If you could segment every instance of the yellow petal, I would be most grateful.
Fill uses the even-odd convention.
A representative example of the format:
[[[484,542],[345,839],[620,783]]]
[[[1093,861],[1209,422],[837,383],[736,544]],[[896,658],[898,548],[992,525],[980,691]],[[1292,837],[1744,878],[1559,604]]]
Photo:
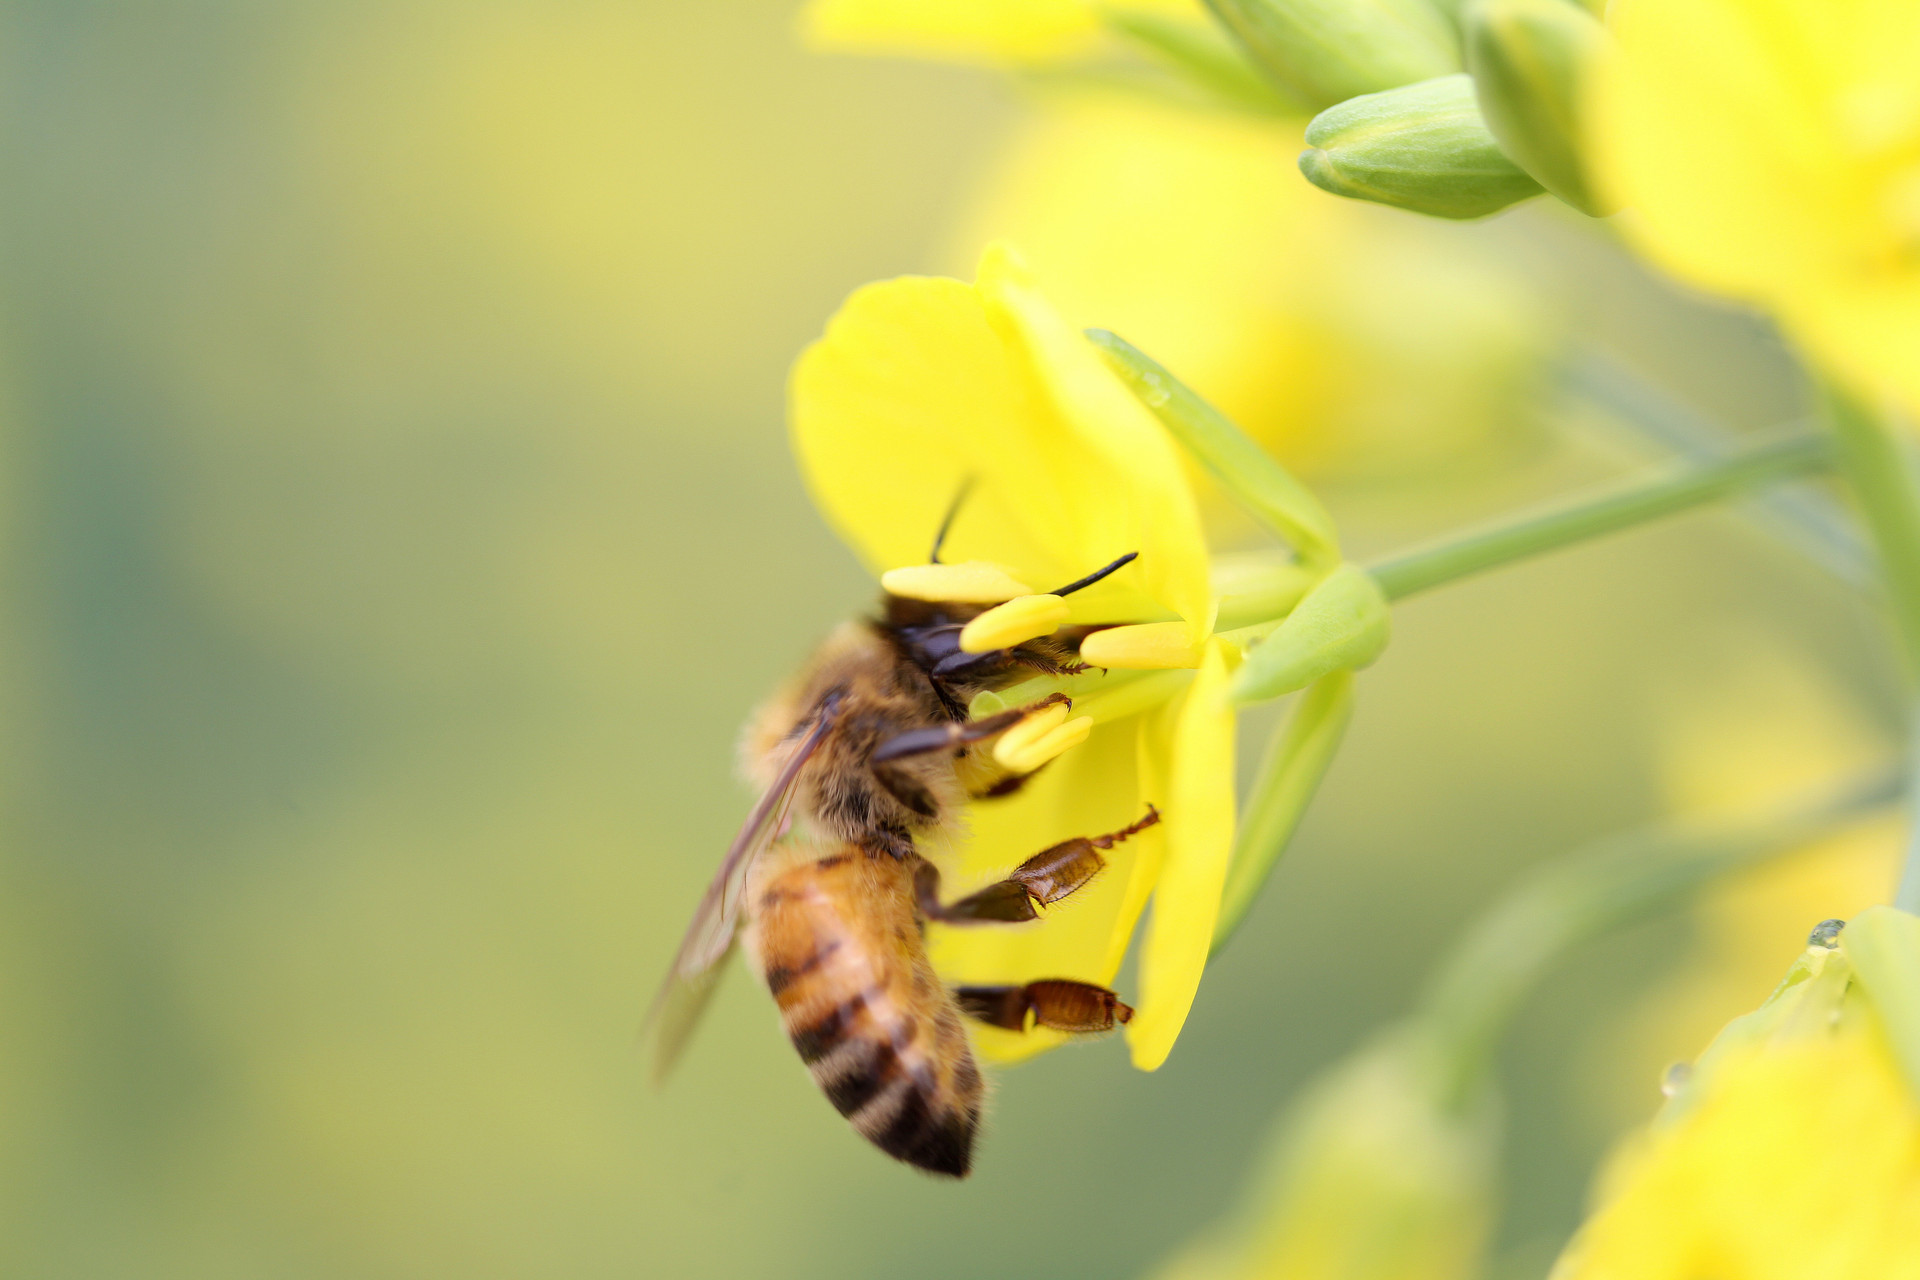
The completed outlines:
[[[1201,632],[1211,623],[1206,553],[1186,476],[1161,428],[1105,368],[1084,338],[1061,320],[1011,266],[1004,253],[985,262],[979,288],[950,280],[906,277],[857,290],[795,366],[789,395],[794,448],[816,501],[831,523],[876,573],[921,561],[956,493],[967,490],[946,540],[950,556],[999,564],[1020,581],[1045,585],[1071,582],[1133,550],[1141,559],[1068,600],[1077,622],[1130,621],[1175,612]]]
[[[1650,257],[1684,280],[1772,308],[1836,371],[1870,393],[1894,392],[1910,410],[1920,408],[1920,84],[1920,7],[1904,0],[1833,0],[1822,4],[1732,3],[1727,0],[1660,0],[1615,6],[1619,54],[1607,60],[1596,89],[1591,146],[1599,173],[1634,211],[1620,222]]]
[[[1188,669],[1200,666],[1203,649],[1193,642],[1189,628],[1183,623],[1152,623],[1104,629],[1087,636],[1080,646],[1080,659],[1094,666],[1111,669]]]
[[[1071,611],[1065,599],[1053,594],[1035,594],[1009,600],[979,615],[964,626],[959,639],[959,648],[966,653],[983,653],[1014,646],[1026,641],[1051,634],[1070,618]]]
[[[968,561],[963,563],[912,565],[887,570],[880,576],[883,590],[897,597],[934,602],[995,604],[1030,594],[1032,590],[1002,567],[985,561]]]
[[[1148,595],[1185,620],[1196,643],[1211,630],[1213,609],[1207,552],[1183,460],[1159,423],[1107,367],[1090,343],[1046,302],[1009,246],[989,246],[979,268],[978,288],[993,319],[1016,341],[1034,385],[1054,413],[1066,472],[1083,465],[1102,480],[1073,511],[1082,547],[1138,551],[1137,574]],[[1089,603],[1098,598],[1105,582],[1082,594]]]
[[[1673,1124],[1658,1125],[1609,1169],[1607,1201],[1552,1272],[1554,1280],[1686,1280],[1705,1275],[1785,1280],[1813,1274],[1920,1280],[1920,1253],[1913,1227],[1920,1219],[1920,1114],[1878,1038],[1858,1025],[1835,1036],[1776,1045],[1722,1064],[1696,1104]]]
[[[1290,465],[1309,470],[1395,467],[1410,475],[1499,438],[1529,416],[1530,370],[1554,330],[1534,283],[1497,255],[1475,249],[1425,220],[1390,216],[1362,203],[1329,199],[1297,177],[1302,122],[1253,118],[1228,112],[1173,111],[1136,93],[1056,91],[1014,131],[1004,158],[964,216],[944,260],[970,267],[985,244],[1002,236],[1019,245],[1050,299],[1071,319],[1114,331],[1170,369]]]
[[[1228,673],[1228,646],[1216,638],[1210,646],[1179,713],[1171,748],[1169,790],[1164,810],[1166,860],[1154,892],[1152,913],[1140,959],[1140,998],[1127,1032],[1135,1067],[1152,1071],[1165,1061],[1189,1013],[1210,949],[1233,842],[1235,809],[1234,776],[1235,717],[1225,695]]]
[[[1084,744],[1050,764],[1015,795],[972,807],[968,828],[949,849],[928,845],[923,850],[943,871],[942,898],[950,901],[1000,878],[1025,859],[1059,841],[1118,830],[1145,814],[1145,801],[1138,784],[1135,724],[1129,722],[1097,727]],[[1044,919],[1019,926],[964,927],[930,923],[926,932],[930,953],[941,976],[952,984],[1016,984],[1054,976],[1111,986],[1133,918],[1121,916],[1138,859],[1155,855],[1161,830],[1156,826],[1104,852],[1108,867],[1092,882],[1058,904],[1044,909]],[[973,1025],[976,1042],[985,1056],[1001,1060],[1023,1058],[1065,1042],[1063,1034],[1042,1030],[1017,1033]]]

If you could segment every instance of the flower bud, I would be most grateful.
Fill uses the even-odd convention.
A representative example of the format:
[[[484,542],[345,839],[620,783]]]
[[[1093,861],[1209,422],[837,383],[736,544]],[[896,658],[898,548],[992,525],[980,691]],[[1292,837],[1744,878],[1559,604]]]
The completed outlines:
[[[1310,107],[1325,107],[1352,97],[1456,72],[1461,65],[1453,30],[1429,0],[1213,0],[1209,6],[1252,56],[1284,89]]]
[[[1459,73],[1349,100],[1323,112],[1310,123],[1305,136],[1311,148],[1300,156],[1299,167],[1309,181],[1332,193],[1455,220],[1487,216],[1543,189],[1502,152],[1480,113],[1471,77]]]
[[[1589,13],[1566,0],[1475,0],[1465,13],[1466,53],[1482,115],[1504,152],[1550,192],[1581,211],[1598,217],[1612,211],[1601,203],[1586,178],[1579,151],[1582,135],[1579,113],[1591,68],[1607,37],[1603,26]]]
[[[1250,649],[1228,692],[1235,702],[1246,703],[1277,697],[1298,690],[1333,672],[1359,669],[1372,663],[1386,647],[1390,632],[1390,610],[1383,593],[1370,575],[1353,564],[1344,564],[1317,584],[1265,641]]]

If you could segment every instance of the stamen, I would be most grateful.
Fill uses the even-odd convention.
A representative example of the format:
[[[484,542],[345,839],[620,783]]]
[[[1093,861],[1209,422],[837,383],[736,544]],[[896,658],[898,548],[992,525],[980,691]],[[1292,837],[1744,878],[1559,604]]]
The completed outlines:
[[[1160,622],[1109,628],[1089,634],[1080,645],[1080,659],[1098,668],[1140,670],[1198,668],[1204,649],[1192,643],[1190,626],[1184,622]]]
[[[1001,735],[994,745],[994,760],[1012,773],[1030,773],[1086,739],[1094,725],[1091,717],[1081,716],[1068,720],[1066,706],[1057,705],[1035,715]]]
[[[1053,633],[1070,615],[1070,607],[1060,596],[1049,594],[1028,594],[998,605],[968,622],[960,633],[959,648],[966,653],[983,653],[1012,647],[1026,641]]]
[[[930,564],[901,567],[886,571],[881,578],[882,589],[892,596],[938,603],[996,604],[1032,594],[1033,589],[1020,581],[1003,567],[989,562],[976,560],[952,564]]]

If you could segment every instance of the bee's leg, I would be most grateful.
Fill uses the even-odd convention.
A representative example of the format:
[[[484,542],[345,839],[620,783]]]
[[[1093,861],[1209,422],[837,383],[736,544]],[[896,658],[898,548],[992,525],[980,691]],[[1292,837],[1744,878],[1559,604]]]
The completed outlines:
[[[1037,769],[1026,773],[1006,773],[981,788],[969,792],[969,797],[976,800],[1004,798],[1018,793],[1032,779],[1041,771]]]
[[[949,905],[938,901],[939,871],[924,860],[916,873],[916,891],[923,916],[950,923],[1023,922],[1038,918],[1037,907],[1056,903],[1090,882],[1107,865],[1099,853],[1161,821],[1159,811],[1149,804],[1145,817],[1117,831],[1094,837],[1078,837],[1056,844],[1026,860],[1005,878]]]
[[[1003,732],[1033,714],[1059,704],[1072,705],[1066,694],[1056,693],[1034,703],[970,721],[959,721],[910,730],[893,736],[880,743],[869,757],[872,764],[883,764],[907,757],[957,749]]]
[[[1020,986],[957,987],[953,992],[963,1012],[979,1021],[1011,1031],[1026,1031],[1028,1014],[1033,1014],[1034,1026],[1079,1033],[1107,1031],[1130,1020],[1133,1010],[1106,987],[1072,980],[1047,979]]]

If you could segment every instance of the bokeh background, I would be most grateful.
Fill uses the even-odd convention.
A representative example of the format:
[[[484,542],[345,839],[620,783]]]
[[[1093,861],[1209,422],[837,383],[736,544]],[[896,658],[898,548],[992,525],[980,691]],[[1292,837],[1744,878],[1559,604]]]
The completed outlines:
[[[1859,592],[1735,513],[1698,514],[1411,602],[1390,653],[1365,679],[1349,747],[1248,927],[1212,970],[1182,1041],[1161,1073],[1136,1075],[1115,1042],[1074,1047],[1002,1075],[974,1179],[941,1186],[893,1165],[851,1135],[810,1086],[763,995],[735,973],[673,1088],[649,1091],[634,1033],[684,920],[749,801],[732,775],[732,738],[751,705],[873,588],[813,514],[784,448],[784,369],[849,288],[901,271],[962,270],[981,237],[1013,230],[1071,245],[1077,213],[995,227],[995,203],[1034,154],[1032,90],[963,68],[809,56],[791,38],[792,0],[17,1],[0,15],[4,637],[6,839],[0,853],[0,1273],[25,1277],[1121,1277],[1143,1273],[1230,1202],[1268,1124],[1302,1082],[1405,1009],[1448,940],[1526,866],[1665,811],[1733,803],[1885,752],[1887,656]],[[1762,325],[1668,292],[1565,211],[1529,205],[1482,227],[1442,227],[1372,208],[1383,237],[1426,237],[1412,256],[1358,255],[1354,297],[1432,294],[1470,318],[1489,297],[1448,273],[1475,254],[1517,272],[1544,363],[1496,422],[1480,402],[1390,384],[1363,449],[1295,422],[1279,447],[1319,478],[1355,549],[1368,555],[1650,463],[1662,449],[1569,398],[1553,362],[1600,353],[1685,410],[1745,431],[1802,413],[1797,378]],[[1497,1274],[1534,1275],[1577,1217],[1593,1161],[1656,1103],[1659,1071],[1765,992],[1812,922],[1871,901],[1887,857],[1865,837],[1581,952],[1529,1006],[1508,1050],[1508,1181]]]

